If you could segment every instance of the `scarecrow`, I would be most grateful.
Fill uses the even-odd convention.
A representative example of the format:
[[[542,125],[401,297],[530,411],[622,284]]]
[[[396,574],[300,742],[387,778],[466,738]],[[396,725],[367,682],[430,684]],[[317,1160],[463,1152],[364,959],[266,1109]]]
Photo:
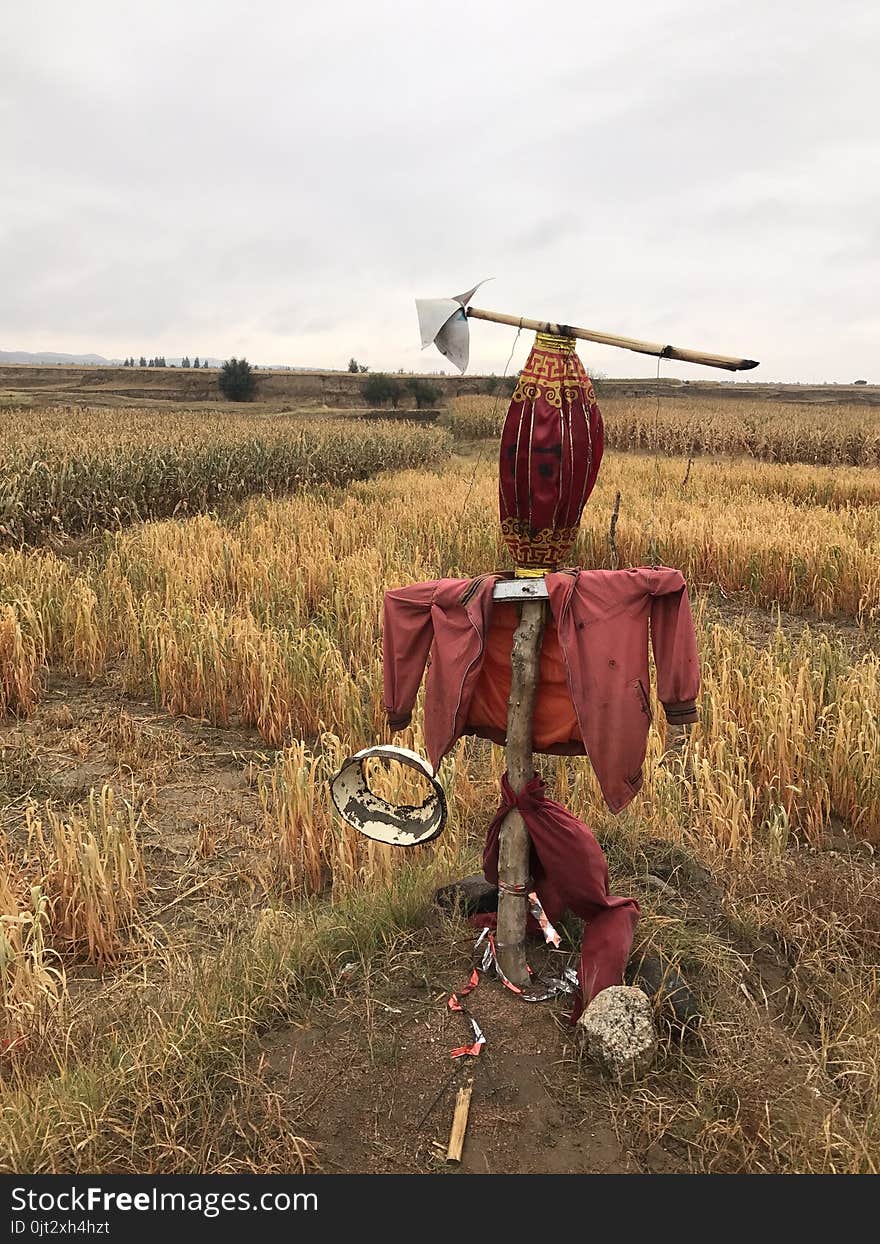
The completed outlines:
[[[499,461],[499,521],[514,571],[482,573],[470,579],[443,578],[392,589],[385,596],[383,639],[385,707],[392,730],[406,727],[427,666],[424,732],[429,763],[402,748],[367,748],[348,761],[332,783],[333,801],[346,820],[374,839],[406,846],[428,841],[443,829],[446,800],[436,776],[441,761],[463,734],[478,735],[506,748],[506,767],[498,810],[488,830],[483,859],[485,878],[498,888],[497,910],[473,918],[485,926],[483,966],[494,966],[506,987],[533,1001],[565,991],[574,992],[573,1020],[597,993],[622,981],[639,912],[635,899],[611,895],[606,861],[592,830],[547,795],[533,763],[534,752],[588,757],[609,810],[618,814],[641,789],[651,713],[649,650],[653,652],[657,697],[672,727],[696,722],[700,673],[693,621],[685,581],[678,569],[661,566],[596,571],[565,565],[603,458],[603,423],[590,380],[575,350],[578,338],[734,371],[756,367],[755,361],[714,355],[476,309],[469,304],[477,287],[455,298],[417,301],[423,347],[433,343],[463,373],[469,358],[469,319],[483,319],[536,331],[534,345],[516,383],[502,432]],[[586,921],[576,982],[532,980],[524,953],[527,926],[559,944],[553,923],[568,909]],[[424,771],[432,788],[422,807],[395,809],[369,791],[364,762],[379,753]],[[458,1052],[478,1053],[483,1036]]]

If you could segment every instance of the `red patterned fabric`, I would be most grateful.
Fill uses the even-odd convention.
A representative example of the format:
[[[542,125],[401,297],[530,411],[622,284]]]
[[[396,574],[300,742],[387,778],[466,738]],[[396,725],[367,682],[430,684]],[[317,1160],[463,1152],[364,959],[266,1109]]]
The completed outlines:
[[[502,531],[517,567],[525,569],[557,569],[575,542],[583,507],[593,488],[601,461],[604,441],[602,419],[590,381],[575,350],[574,339],[539,334],[518,380],[502,431],[499,470],[499,500]]]
[[[506,774],[502,778],[502,802],[488,831],[483,860],[484,873],[490,884],[498,883],[498,855],[501,824],[510,808],[519,807],[531,839],[530,869],[539,899],[549,920],[555,924],[567,908],[585,921],[578,975],[580,991],[571,1019],[575,1022],[591,999],[608,986],[621,985],[640,911],[636,899],[610,896],[607,863],[593,832],[560,804],[545,797],[543,779],[536,777],[516,796]],[[495,922],[494,913],[471,917],[475,924],[486,925]],[[530,924],[537,928],[531,916]]]

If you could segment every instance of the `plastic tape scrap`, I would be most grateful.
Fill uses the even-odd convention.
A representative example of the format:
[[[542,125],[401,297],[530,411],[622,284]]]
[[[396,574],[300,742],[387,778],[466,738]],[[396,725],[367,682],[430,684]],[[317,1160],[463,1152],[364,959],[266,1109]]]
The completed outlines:
[[[467,1017],[471,1025],[475,1040],[472,1045],[458,1047],[450,1051],[450,1057],[455,1058],[467,1055],[480,1055],[482,1048],[486,1043],[486,1038],[477,1022],[469,1013]]]
[[[521,995],[524,1002],[541,1002],[549,1000],[561,994],[569,994],[573,992],[572,986],[565,980],[554,977],[548,978],[536,978],[537,982],[544,986],[544,991],[540,993],[530,991]]]
[[[496,943],[491,932],[488,938],[488,946],[484,954],[482,964],[484,971],[493,963],[497,974],[507,988],[519,996],[525,1002],[541,1002],[549,1000],[561,994],[570,994],[578,987],[577,972],[571,968],[564,969],[563,978],[539,978],[528,968],[529,975],[533,978],[534,987],[524,992],[507,979],[498,962]],[[550,932],[558,938],[555,930],[548,920],[544,917]],[[544,986],[543,992],[535,992],[540,985]]]
[[[505,986],[517,995],[522,995],[523,991],[508,979],[501,968],[498,961],[496,944],[494,936],[490,931],[488,939],[491,956],[491,960],[494,965],[497,974]]]
[[[548,918],[535,891],[531,891],[528,895],[529,907],[531,913],[541,929],[546,942],[558,948],[561,942],[560,936]]]
[[[473,968],[466,986],[450,996],[446,1004],[450,1010],[464,1014],[471,1026],[475,1041],[470,1045],[463,1045],[450,1051],[450,1058],[479,1055],[487,1040],[479,1025],[460,1000],[478,988],[481,973],[493,967],[504,985],[524,1001],[531,1002],[542,1002],[562,994],[571,994],[578,987],[578,978],[575,969],[568,967],[563,970],[562,977],[543,978],[534,976],[530,967],[528,972],[533,978],[536,988],[543,986],[543,992],[525,991],[514,985],[504,974],[498,962],[496,940],[489,928],[483,928],[476,940],[474,948],[476,952],[485,941],[479,965]],[[543,911],[536,895],[530,895],[530,905],[533,899],[532,913],[541,926],[547,941],[558,947],[560,938]]]
[[[449,1009],[464,1014],[471,1026],[474,1038],[474,1042],[470,1045],[460,1046],[450,1051],[450,1057],[455,1058],[467,1055],[479,1055],[486,1042],[485,1036],[476,1021],[462,1005],[460,1000],[476,989],[479,984],[479,969],[474,968],[467,984],[464,988],[450,996],[447,1004]]]
[[[461,1006],[459,999],[466,996],[479,986],[479,975],[478,971],[475,967],[472,972],[467,985],[461,990],[451,995],[447,1004],[450,1010],[464,1012],[465,1008]]]

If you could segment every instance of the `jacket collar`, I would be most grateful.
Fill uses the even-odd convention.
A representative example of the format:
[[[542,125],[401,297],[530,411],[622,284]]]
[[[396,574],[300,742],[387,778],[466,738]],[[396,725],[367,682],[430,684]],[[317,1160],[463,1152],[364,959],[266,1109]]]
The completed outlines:
[[[472,599],[483,583],[490,579],[494,582],[498,580],[513,577],[512,572],[487,572],[470,580],[459,598],[459,602],[462,606],[466,606]]]
[[[513,571],[496,571],[484,573],[470,580],[459,598],[459,603],[463,606],[467,606],[481,586],[486,580],[490,579],[494,582],[505,580],[512,580],[515,576]],[[565,575],[571,577],[571,583],[566,585],[565,593],[567,601],[573,590],[577,577],[580,572],[579,568],[565,568],[551,573]]]

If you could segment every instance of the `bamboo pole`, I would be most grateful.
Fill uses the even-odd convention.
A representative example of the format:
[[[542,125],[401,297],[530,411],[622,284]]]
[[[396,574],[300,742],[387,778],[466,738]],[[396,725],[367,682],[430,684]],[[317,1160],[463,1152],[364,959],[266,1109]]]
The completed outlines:
[[[559,336],[574,338],[626,349],[635,352],[734,371],[749,370],[759,365],[755,360],[720,355],[643,341],[572,326],[508,315],[467,306],[464,311],[468,317]]]
[[[511,658],[511,688],[508,709],[506,755],[508,779],[515,793],[519,793],[534,776],[532,749],[532,720],[539,679],[539,658],[546,606],[542,600],[532,600],[522,603],[520,620],[514,634]],[[498,964],[508,981],[524,990],[529,984],[525,952],[527,895],[510,893],[504,887],[524,888],[529,878],[530,841],[527,828],[519,809],[513,808],[507,813],[500,830],[499,857],[499,895],[497,929]]]

